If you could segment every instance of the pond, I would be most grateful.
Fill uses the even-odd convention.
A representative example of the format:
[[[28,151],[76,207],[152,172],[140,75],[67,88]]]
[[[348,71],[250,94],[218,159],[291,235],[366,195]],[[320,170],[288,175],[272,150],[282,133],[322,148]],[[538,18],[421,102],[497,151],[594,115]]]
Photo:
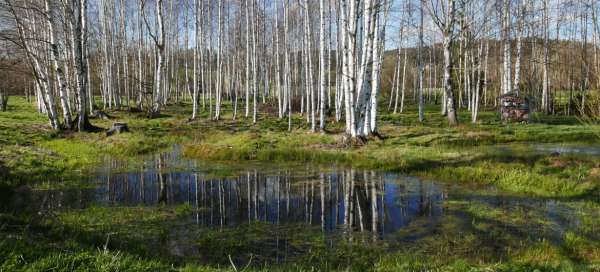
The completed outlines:
[[[571,144],[549,143],[531,143],[527,144],[511,144],[497,145],[495,148],[500,151],[520,153],[525,152],[538,155],[550,155],[554,156],[563,155],[584,156],[589,157],[600,157],[600,146],[587,144]]]
[[[95,174],[78,183],[85,185],[55,189],[20,188],[3,203],[5,209],[60,217],[68,226],[70,218],[76,218],[74,228],[81,229],[77,235],[98,235],[94,243],[122,250],[128,250],[183,260],[195,260],[226,265],[231,262],[241,265],[254,261],[266,263],[291,261],[306,255],[334,251],[343,243],[353,241],[358,245],[388,252],[400,249],[435,247],[450,240],[464,244],[465,254],[487,259],[501,259],[507,256],[512,248],[523,247],[525,241],[546,241],[557,244],[564,243],[565,233],[577,233],[591,239],[598,239],[581,218],[581,214],[599,215],[597,210],[587,209],[575,201],[524,197],[506,194],[492,187],[442,183],[399,174],[355,169],[332,165],[327,167],[310,165],[273,165],[261,163],[248,163],[243,165],[210,163],[182,158],[180,147],[175,146],[171,152],[145,157],[137,163],[106,158]],[[124,210],[131,212],[129,220],[117,220]],[[166,210],[173,211],[177,216],[158,216]],[[143,219],[154,214],[153,221]],[[95,215],[102,210],[103,216]]]

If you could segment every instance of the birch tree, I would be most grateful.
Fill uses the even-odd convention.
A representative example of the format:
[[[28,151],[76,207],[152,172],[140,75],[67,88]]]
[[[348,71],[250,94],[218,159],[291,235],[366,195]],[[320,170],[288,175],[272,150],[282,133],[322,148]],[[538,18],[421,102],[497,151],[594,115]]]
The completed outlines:
[[[319,71],[320,87],[319,92],[320,96],[319,113],[320,122],[319,124],[319,128],[322,132],[325,128],[326,117],[325,114],[325,101],[326,97],[325,94],[327,86],[325,63],[326,62],[325,57],[325,13],[324,0],[319,0],[320,27],[319,32],[320,33],[319,40]]]
[[[74,46],[75,50],[75,68],[77,72],[77,85],[78,109],[77,128],[80,132],[87,129],[88,117],[87,107],[88,103],[87,100],[92,98],[88,98],[88,78],[89,63],[86,52],[87,44],[87,0],[72,0],[72,10],[73,16],[71,16],[72,22],[74,26],[72,35],[75,42]]]
[[[163,9],[163,0],[156,0],[155,12],[157,25],[156,30],[156,35],[152,33],[150,26],[146,19],[146,24],[148,31],[148,33],[153,40],[156,52],[156,63],[154,79],[154,95],[152,108],[150,110],[150,116],[159,116],[163,102],[164,88],[163,83],[165,59],[165,41]],[[143,6],[147,0],[142,0]],[[144,12],[144,8],[142,5],[142,12]]]
[[[419,33],[417,53],[418,77],[418,116],[419,122],[424,122],[424,111],[423,90],[423,86],[424,66],[423,61],[422,52],[424,41],[424,28],[424,18],[425,0],[420,0],[420,14]]]
[[[41,61],[43,59],[39,49],[43,48],[37,26],[36,26],[39,21],[27,5],[17,8],[12,0],[4,0],[9,14],[14,22],[17,33],[18,40],[24,51],[28,62],[31,68],[37,91],[42,107],[42,112],[45,112],[49,120],[49,123],[52,129],[59,130],[61,126],[54,101],[54,95],[51,90],[50,86],[51,82],[46,69]],[[33,7],[36,9],[43,10],[43,7]],[[30,38],[38,36],[38,39],[32,39]]]
[[[549,0],[542,0],[543,6],[543,68],[543,76],[542,99],[542,109],[545,113],[549,113],[550,108],[549,93],[549,31],[549,10],[548,6]]]
[[[60,59],[59,48],[56,39],[55,25],[56,23],[54,6],[52,6],[49,0],[45,0],[44,2],[46,22],[48,29],[51,62],[52,62],[58,87],[59,94],[62,110],[65,128],[70,129],[72,124],[70,104],[67,97],[67,84],[65,80],[65,75],[61,63],[59,63]]]

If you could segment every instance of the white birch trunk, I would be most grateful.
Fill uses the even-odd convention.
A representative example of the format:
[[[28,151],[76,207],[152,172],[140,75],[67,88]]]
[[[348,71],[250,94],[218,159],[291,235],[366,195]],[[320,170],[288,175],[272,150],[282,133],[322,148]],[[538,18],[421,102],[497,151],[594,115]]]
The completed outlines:
[[[223,70],[222,65],[223,67],[223,58],[222,54],[223,40],[223,17],[222,13],[223,5],[223,1],[219,1],[218,8],[218,29],[217,54],[217,73],[216,77],[217,82],[216,82],[215,109],[215,120],[219,120],[220,116],[221,108],[222,86]]]
[[[248,0],[245,0],[246,30],[246,73],[245,96],[245,117],[247,118],[249,115],[250,99],[249,95],[250,91],[250,58],[251,60],[250,53],[251,48],[250,45],[250,34],[252,30],[250,30],[250,20],[249,5]]]
[[[513,87],[518,96],[520,92],[521,63],[522,53],[522,40],[524,24],[524,19],[526,12],[524,4],[520,11],[519,18],[517,35],[516,52],[514,79]]]
[[[548,0],[543,0],[543,13],[544,43],[543,48],[543,76],[542,99],[542,109],[545,113],[549,113],[550,104],[549,97],[549,74],[548,70],[549,54],[549,13]]]
[[[319,54],[319,69],[320,87],[319,92],[320,96],[319,111],[319,115],[320,119],[319,128],[322,132],[325,128],[325,118],[326,120],[325,111],[325,101],[326,97],[325,94],[327,86],[326,78],[325,63],[325,19],[324,4],[324,0],[319,0],[320,19],[320,23]]]
[[[354,101],[354,96],[356,88],[356,66],[355,68],[356,50],[357,14],[357,0],[343,0],[342,14],[344,37],[345,50],[343,68],[344,82],[343,82],[345,93],[344,97],[345,101],[346,125],[346,133],[350,135],[354,138],[357,136]],[[345,4],[349,1],[348,5]]]
[[[389,4],[388,0],[383,0],[383,18],[381,18],[381,0],[377,4],[378,8],[375,13],[376,20],[375,29],[375,36],[373,46],[373,59],[374,57],[372,76],[373,80],[372,89],[370,100],[370,112],[369,133],[372,134],[377,132],[377,97],[379,93],[382,69],[385,51],[385,33],[389,12]]]
[[[367,123],[370,121],[369,114],[369,102],[371,95],[372,85],[373,51],[373,47],[376,23],[375,22],[376,13],[374,11],[374,4],[372,0],[365,0],[364,3],[363,20],[363,33],[366,33],[363,38],[362,52],[361,56],[360,71],[357,83],[357,96],[356,107],[354,110],[356,118],[356,129],[358,136],[367,136],[370,125]]]
[[[510,26],[511,28],[510,19],[510,0],[504,0],[503,9],[503,31],[504,35],[503,40],[503,54],[504,58],[503,69],[504,76],[503,87],[503,94],[510,92],[512,89],[512,84],[511,77],[512,71],[511,67],[512,67],[511,55],[510,34]]]
[[[155,94],[154,101],[151,113],[154,117],[160,115],[161,107],[163,103],[164,88],[163,83],[163,76],[165,56],[165,42],[163,10],[163,0],[156,0],[156,8],[157,30],[157,37],[155,37],[155,45],[157,52],[157,56],[155,76]]]
[[[200,27],[199,16],[199,0],[194,0],[194,5],[195,9],[194,14],[194,33],[195,37],[194,39],[193,64],[193,75],[192,79],[193,83],[192,104],[192,118],[193,120],[197,118],[198,106],[198,88],[199,90],[198,73],[199,68],[198,65],[198,55],[200,39],[203,39],[199,34]]]
[[[59,62],[60,56],[58,49],[58,45],[56,41],[55,34],[55,18],[54,11],[51,6],[49,0],[44,0],[45,8],[45,13],[49,36],[50,55],[57,82],[60,100],[63,113],[64,125],[66,129],[71,129],[72,123],[71,111],[69,101],[67,95],[67,84],[65,81],[65,75],[63,70]]]
[[[423,41],[424,29],[424,9],[425,1],[421,0],[420,9],[420,15],[419,32],[418,36],[419,36],[418,42],[417,55],[418,77],[418,116],[419,122],[424,122],[424,111],[423,90],[423,86],[424,66],[423,62],[422,51],[424,40]]]
[[[89,69],[88,64],[89,62],[85,53],[87,46],[87,0],[73,0],[73,13],[77,15],[72,17],[74,20],[74,26],[72,35],[74,39],[75,59],[75,65],[77,74],[76,78],[77,82],[78,106],[78,117],[77,128],[79,132],[86,130],[87,117],[87,113],[86,109],[87,105],[87,84],[90,84],[87,80],[88,70]]]

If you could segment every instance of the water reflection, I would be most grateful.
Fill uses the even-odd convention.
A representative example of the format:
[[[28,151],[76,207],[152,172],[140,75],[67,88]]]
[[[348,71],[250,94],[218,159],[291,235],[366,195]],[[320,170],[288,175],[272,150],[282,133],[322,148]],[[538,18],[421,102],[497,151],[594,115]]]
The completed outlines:
[[[582,145],[580,146],[558,145],[547,145],[549,144],[543,145],[539,144],[539,145],[534,146],[535,150],[541,153],[567,154],[583,155],[592,156],[600,156],[600,147],[596,146],[586,146]]]
[[[246,264],[252,257],[247,255],[262,256],[261,261],[285,261],[286,257],[300,254],[310,247],[305,236],[298,237],[298,233],[326,233],[324,241],[328,247],[333,247],[337,237],[360,242],[367,241],[399,248],[406,242],[410,243],[447,231],[452,236],[471,231],[474,223],[485,222],[486,227],[515,239],[545,239],[561,242],[566,232],[578,228],[579,223],[572,208],[556,200],[512,197],[504,195],[490,187],[476,191],[454,185],[432,182],[396,174],[335,167],[319,168],[304,166],[277,168],[272,165],[229,169],[226,176],[213,174],[219,167],[201,162],[182,159],[176,147],[173,152],[151,156],[139,163],[119,161],[108,158],[98,172],[84,181],[85,187],[73,189],[32,190],[24,187],[5,192],[0,200],[0,210],[16,212],[24,211],[53,216],[53,211],[86,209],[91,206],[117,207],[124,206],[150,206],[165,205],[170,207],[186,205],[189,211],[169,224],[161,234],[142,235],[144,239],[124,242],[132,245],[143,244],[155,249],[158,255],[183,256],[210,262],[229,264],[228,254],[232,253],[235,264]],[[477,207],[525,216],[523,226],[515,226],[480,215],[469,207]],[[228,239],[241,239],[233,244],[223,243],[215,233],[230,235]],[[478,229],[473,235],[483,235]],[[385,243],[378,243],[377,239],[385,239]],[[258,231],[250,226],[260,226]],[[129,234],[124,230],[123,238]],[[266,224],[247,224],[259,222]]]
[[[596,157],[600,156],[600,147],[596,145],[583,144],[575,145],[556,143],[531,143],[529,144],[507,144],[497,145],[493,148],[500,151],[518,154],[526,154],[549,155],[572,155],[592,157]]]
[[[303,223],[319,226],[324,230],[329,231],[341,228],[363,231],[371,231],[383,234],[387,231],[394,231],[408,224],[413,218],[421,216],[435,217],[442,214],[441,201],[444,195],[442,189],[433,183],[411,178],[404,178],[391,174],[381,174],[371,171],[363,171],[340,169],[319,172],[309,169],[286,170],[264,173],[257,170],[245,171],[233,177],[221,178],[207,178],[203,172],[185,171],[165,172],[165,157],[157,156],[152,167],[140,169],[139,173],[111,174],[99,176],[101,186],[96,189],[93,198],[87,201],[107,205],[152,205],[163,203],[170,205],[187,204],[194,208],[194,217],[197,224],[210,227],[233,226],[248,222],[259,221],[276,224]]]
[[[116,172],[122,162],[110,161],[99,175],[91,178],[88,182],[95,185],[87,189],[37,191],[22,197],[32,197],[17,203],[28,203],[25,208],[42,210],[61,209],[82,209],[93,205],[106,206],[130,206],[163,204],[170,205],[190,204],[194,223],[204,227],[225,227],[258,221],[281,225],[292,223],[301,223],[319,226],[326,232],[338,229],[357,231],[370,231],[380,235],[400,229],[418,217],[440,217],[443,212],[442,204],[445,194],[443,189],[435,183],[398,175],[339,168],[320,171],[305,167],[264,171],[257,169],[241,171],[229,177],[218,178],[210,177],[197,162],[188,162],[189,170],[173,170],[173,160],[179,155],[175,152],[154,156],[140,165],[137,171]]]

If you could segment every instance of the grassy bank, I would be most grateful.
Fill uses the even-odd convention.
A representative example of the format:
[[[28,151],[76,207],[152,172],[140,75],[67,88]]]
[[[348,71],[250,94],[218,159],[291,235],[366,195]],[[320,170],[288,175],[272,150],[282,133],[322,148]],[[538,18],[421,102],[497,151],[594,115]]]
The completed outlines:
[[[452,201],[447,204],[448,216],[436,226],[425,226],[416,221],[385,241],[372,242],[370,233],[355,232],[338,236],[324,236],[318,227],[303,224],[278,226],[257,222],[216,229],[189,226],[181,222],[194,211],[185,206],[131,207],[92,207],[82,210],[69,211],[35,220],[22,216],[0,216],[2,240],[0,244],[0,270],[9,271],[235,271],[234,266],[240,270],[247,266],[246,271],[503,271],[598,271],[600,267],[600,246],[598,238],[598,205],[592,202],[575,204],[580,211],[573,215],[581,224],[558,237],[550,239],[540,239],[541,235],[553,227],[551,220],[534,210],[496,208],[477,201]],[[193,247],[197,249],[192,257],[177,257],[170,247],[160,247],[165,240],[174,239],[173,234],[188,230],[178,243],[179,248]],[[276,236],[292,250],[285,253],[285,262],[277,264],[273,247]],[[388,246],[393,240],[395,247]]]
[[[87,133],[55,132],[50,130],[45,116],[36,112],[33,104],[20,97],[12,98],[7,112],[0,112],[0,170],[0,178],[11,183],[42,181],[56,179],[67,179],[85,174],[101,161],[104,156],[109,155],[125,159],[133,157],[137,155],[157,152],[162,149],[168,149],[175,143],[183,141],[186,137],[173,132],[179,124],[175,117],[170,118],[166,117],[159,120],[148,120],[140,114],[131,114],[124,112],[113,112],[115,119],[125,121],[133,132],[106,137],[105,133]],[[107,129],[113,121],[95,119],[91,122],[97,126]]]

